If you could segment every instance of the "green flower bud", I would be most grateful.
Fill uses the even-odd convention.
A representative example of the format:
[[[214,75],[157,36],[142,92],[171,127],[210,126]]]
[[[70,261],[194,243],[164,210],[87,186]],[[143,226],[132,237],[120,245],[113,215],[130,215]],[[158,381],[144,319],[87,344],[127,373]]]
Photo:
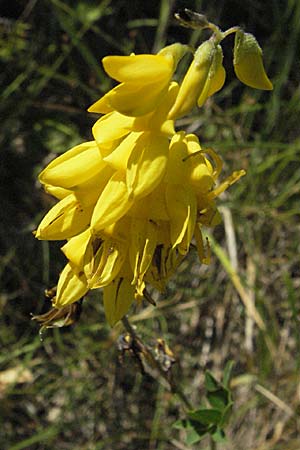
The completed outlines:
[[[197,101],[206,85],[211,67],[212,67],[217,47],[216,43],[212,40],[208,40],[201,44],[195,53],[194,58],[182,82],[174,105],[169,114],[169,118],[175,119],[188,113],[196,106]]]
[[[243,83],[253,88],[265,90],[272,90],[273,86],[266,73],[263,65],[262,54],[262,50],[253,34],[245,33],[242,30],[236,31],[234,49],[234,68],[237,78]]]
[[[198,99],[198,106],[201,107],[207,99],[207,98],[211,96],[222,88],[224,84],[226,75],[225,70],[222,63],[223,59],[223,52],[221,46],[217,44],[216,49],[210,69],[208,75],[205,85]]]

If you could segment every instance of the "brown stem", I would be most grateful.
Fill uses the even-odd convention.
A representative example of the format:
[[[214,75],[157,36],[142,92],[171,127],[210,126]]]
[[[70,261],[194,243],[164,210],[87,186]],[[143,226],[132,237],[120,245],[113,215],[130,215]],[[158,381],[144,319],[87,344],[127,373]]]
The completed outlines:
[[[145,357],[150,366],[155,368],[163,379],[166,381],[172,393],[176,394],[183,403],[188,410],[194,409],[191,404],[183,392],[180,386],[179,387],[169,375],[168,377],[168,373],[164,371],[158,360],[157,360],[148,346],[144,344],[131,325],[129,321],[125,315],[122,319],[123,326],[129,334],[133,341],[136,347]]]

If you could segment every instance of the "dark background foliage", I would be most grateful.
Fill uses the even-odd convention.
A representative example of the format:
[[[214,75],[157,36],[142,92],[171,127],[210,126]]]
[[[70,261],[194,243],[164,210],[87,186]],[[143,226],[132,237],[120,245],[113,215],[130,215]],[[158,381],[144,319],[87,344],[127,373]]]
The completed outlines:
[[[207,267],[200,266],[193,251],[170,283],[167,294],[158,300],[158,307],[132,310],[132,318],[141,336],[150,346],[159,337],[164,337],[179,360],[173,369],[175,377],[194,404],[199,404],[203,391],[203,371],[209,367],[218,377],[231,357],[236,363],[232,385],[235,402],[234,414],[228,429],[228,443],[216,447],[237,450],[298,450],[300,401],[299,356],[300,333],[299,298],[299,224],[300,154],[299,124],[300,38],[300,6],[298,1],[214,0],[204,1],[79,0],[22,1],[0,2],[1,161],[0,166],[0,278],[1,282],[0,305],[0,390],[1,406],[0,449],[131,449],[186,449],[183,436],[170,426],[182,413],[178,399],[170,394],[165,386],[148,375],[141,374],[136,360],[127,354],[121,361],[115,345],[123,327],[110,330],[106,323],[98,292],[85,301],[80,322],[73,327],[49,331],[40,339],[37,324],[30,320],[30,313],[38,314],[49,309],[49,301],[44,299],[44,288],[54,285],[64,262],[57,243],[37,242],[31,233],[53,201],[42,191],[36,180],[38,172],[54,156],[91,137],[91,127],[96,118],[85,109],[113,85],[101,67],[101,58],[108,54],[148,53],[177,41],[195,44],[208,36],[207,32],[195,32],[178,26],[172,14],[184,6],[203,13],[223,29],[239,25],[256,36],[264,50],[264,60],[275,90],[267,93],[248,89],[236,80],[232,67],[232,37],[224,42],[227,77],[225,88],[179,126],[198,134],[203,145],[215,147],[225,160],[224,173],[244,167],[248,174],[221,199],[224,224],[214,230],[212,264]],[[233,266],[249,300],[255,303],[267,329],[262,332],[248,315],[234,279],[230,275]],[[205,440],[201,448],[214,448]]]

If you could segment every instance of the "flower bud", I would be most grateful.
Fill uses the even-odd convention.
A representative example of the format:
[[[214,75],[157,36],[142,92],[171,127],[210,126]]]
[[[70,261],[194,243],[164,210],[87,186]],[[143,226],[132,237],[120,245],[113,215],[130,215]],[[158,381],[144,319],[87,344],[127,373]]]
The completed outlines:
[[[175,119],[189,113],[197,103],[198,98],[200,97],[208,79],[209,73],[212,66],[217,49],[216,43],[212,40],[208,40],[201,44],[195,53],[194,58],[181,84],[176,101],[169,114],[169,118]]]
[[[210,69],[208,75],[205,85],[197,101],[198,107],[200,107],[206,102],[207,98],[211,96],[222,88],[224,84],[226,75],[225,70],[222,63],[223,59],[223,54],[221,46],[217,44],[216,49]]]
[[[241,30],[236,32],[234,48],[234,68],[237,78],[243,83],[253,88],[265,90],[272,90],[273,86],[266,73],[263,65],[262,54],[262,50],[253,34],[245,33]]]

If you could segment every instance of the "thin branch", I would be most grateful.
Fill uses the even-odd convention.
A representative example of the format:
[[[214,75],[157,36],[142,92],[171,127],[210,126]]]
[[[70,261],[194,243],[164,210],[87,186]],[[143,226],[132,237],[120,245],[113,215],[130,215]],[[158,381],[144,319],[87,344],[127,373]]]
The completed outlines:
[[[149,365],[158,371],[159,375],[166,381],[172,393],[176,394],[178,397],[189,410],[193,408],[191,404],[185,395],[180,387],[174,381],[170,375],[172,374],[164,370],[159,362],[155,357],[149,347],[143,343],[141,339],[136,333],[126,316],[121,319],[124,327],[129,334],[136,347],[139,351],[145,358]]]

